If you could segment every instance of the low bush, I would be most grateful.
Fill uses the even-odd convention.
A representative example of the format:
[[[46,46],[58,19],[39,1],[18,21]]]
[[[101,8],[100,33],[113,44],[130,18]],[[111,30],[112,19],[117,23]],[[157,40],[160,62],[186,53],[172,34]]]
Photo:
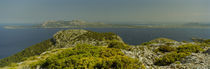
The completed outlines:
[[[165,52],[169,52],[176,51],[176,48],[175,47],[167,46],[161,46],[156,50],[164,53]]]
[[[177,51],[180,52],[190,52],[197,53],[201,51],[203,51],[203,50],[199,45],[191,44],[185,44],[187,45],[182,45],[177,48]]]
[[[154,42],[145,42],[140,45],[149,45],[153,43]]]
[[[187,56],[188,56],[192,53],[186,52],[185,54],[184,52],[180,53],[174,52],[170,52],[172,53],[169,53],[163,56],[164,57],[157,58],[154,64],[157,65],[161,66],[170,65],[170,64],[176,62],[174,61],[179,61]]]
[[[83,36],[76,37],[81,40],[82,40],[86,38],[93,39],[101,41],[106,40],[114,40],[118,39],[117,35],[113,33],[109,32],[104,33],[100,33],[91,31],[86,32],[88,33],[81,35]]]
[[[62,52],[58,53],[54,55],[49,56],[47,59],[42,59],[45,61],[41,61],[35,62],[32,64],[31,65],[32,68],[36,68],[36,66],[41,66],[41,68],[58,69],[76,69],[74,68],[83,69],[107,69],[111,68],[116,69],[137,69],[140,67],[141,63],[136,59],[131,58],[123,54],[120,49],[110,48],[95,46],[93,46],[84,44],[82,45],[77,45],[75,48],[71,49],[67,49]]]
[[[205,43],[210,44],[210,39],[208,39],[204,41]]]
[[[108,48],[112,48],[121,49],[126,49],[126,50],[130,48],[130,47],[122,42],[116,41],[111,41],[108,46]]]

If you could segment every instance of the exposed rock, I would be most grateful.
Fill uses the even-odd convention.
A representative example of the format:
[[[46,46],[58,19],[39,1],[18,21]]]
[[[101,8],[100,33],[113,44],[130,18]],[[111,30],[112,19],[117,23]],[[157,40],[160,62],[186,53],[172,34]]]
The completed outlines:
[[[73,30],[65,30],[57,32],[53,37],[53,38],[55,42],[56,46],[61,47],[68,47],[75,46],[77,44],[88,44],[98,46],[106,46],[109,42],[109,41],[113,40],[117,40],[123,42],[121,38],[118,36],[114,34],[107,35],[109,36],[107,37],[102,35],[106,34],[104,33],[98,33],[85,30],[79,29],[75,29]],[[110,37],[113,39],[106,39],[106,38]],[[93,37],[96,36],[100,36],[96,38]]]
[[[183,64],[179,66],[182,67],[183,67],[191,69],[209,69],[210,67],[209,63],[210,65],[210,57],[209,59],[210,55],[208,55],[200,53],[192,53],[192,55],[188,56],[180,62]]]
[[[79,30],[64,30],[60,31],[55,34],[54,34],[53,38],[56,44],[56,46],[60,46],[64,47],[69,46],[73,46],[73,42],[72,41],[77,38],[77,37],[82,35],[86,33],[87,32],[89,32],[85,30],[81,30],[77,29]]]
[[[153,64],[155,60],[155,58],[160,57],[156,54],[150,49],[146,46],[135,46],[137,47],[133,47],[131,51],[122,50],[122,52],[126,54],[126,55],[134,58],[138,58],[140,62],[144,63],[147,68],[151,68],[149,67],[153,66]]]
[[[178,69],[210,69],[210,55],[209,55],[210,50],[208,49],[209,50],[203,49],[206,50],[204,53],[193,53],[189,56],[186,56],[188,57],[182,59],[181,61],[177,61],[169,65],[163,66],[154,65],[154,62],[157,60],[155,59],[161,57],[166,54],[168,53],[166,52],[167,53],[155,52],[155,49],[159,48],[161,45],[165,45],[165,44],[169,43],[167,38],[167,41],[161,41],[162,39],[163,38],[159,39],[153,40],[150,42],[155,42],[148,45],[143,45],[132,47],[132,49],[130,51],[124,50],[121,51],[126,54],[126,55],[131,57],[134,58],[138,58],[140,62],[142,62],[145,66],[148,69]],[[199,43],[191,42],[186,43],[174,41],[172,40],[170,40],[170,43],[174,43],[170,45],[166,45],[168,46],[172,46],[177,47],[181,45],[189,44],[193,44],[200,45]],[[207,53],[209,54],[205,54],[206,53]],[[208,46],[207,48],[209,48]],[[157,45],[154,45],[155,44]]]

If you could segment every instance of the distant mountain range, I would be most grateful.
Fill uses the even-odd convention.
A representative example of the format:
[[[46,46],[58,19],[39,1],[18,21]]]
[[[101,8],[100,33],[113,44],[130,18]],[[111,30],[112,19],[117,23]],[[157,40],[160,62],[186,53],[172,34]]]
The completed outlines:
[[[48,20],[50,21],[47,21],[42,24],[33,25],[29,26],[6,26],[3,28],[10,29],[15,29],[30,28],[210,28],[210,24],[206,24],[194,22],[183,24],[176,24],[178,25],[172,24],[128,24],[130,23],[126,24],[110,24],[99,22],[88,22],[80,20],[63,21],[61,20],[57,21],[53,20]]]
[[[186,26],[210,26],[210,24],[204,24],[196,22],[191,22],[183,25]]]
[[[75,28],[80,27],[93,27],[104,26],[108,26],[106,27],[110,26],[110,25],[99,22],[96,22],[92,23],[80,20],[74,20],[70,21],[47,21],[42,24],[41,23],[41,27],[46,28],[73,28],[77,27]]]
[[[59,20],[61,21],[50,20],[48,21],[47,21],[42,24],[33,25],[29,26],[6,26],[3,28],[10,29],[15,29],[30,28],[127,28],[132,27],[131,25],[119,24],[107,24],[100,22],[88,22],[80,20],[63,21]]]

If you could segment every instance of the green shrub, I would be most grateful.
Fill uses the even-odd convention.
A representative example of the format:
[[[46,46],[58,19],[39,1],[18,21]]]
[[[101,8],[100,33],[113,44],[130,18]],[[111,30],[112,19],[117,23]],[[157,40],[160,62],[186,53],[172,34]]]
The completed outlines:
[[[140,45],[149,45],[153,43],[154,42],[145,42]]]
[[[110,32],[102,33],[95,32],[91,31],[86,32],[88,33],[82,35],[82,36],[77,37],[77,38],[82,40],[86,38],[94,39],[97,40],[101,41],[106,40],[113,40],[118,39],[116,34]]]
[[[200,43],[199,46],[203,49],[207,47],[210,47],[210,44],[204,43]]]
[[[97,69],[107,69],[111,68],[116,69],[123,69],[121,68],[126,69],[136,69],[140,68],[140,64],[139,64],[138,60],[132,59],[128,57],[124,56],[115,56],[117,57],[109,58],[102,59],[102,61],[96,63],[96,65],[94,65],[94,68]]]
[[[203,42],[209,44],[210,44],[210,39],[208,39]]]
[[[176,51],[176,48],[169,46],[161,46],[156,50],[164,53],[165,52],[169,52]]]
[[[180,61],[176,61],[175,64],[181,64],[181,62]]]
[[[177,48],[177,51],[180,52],[192,52],[197,53],[201,51],[203,51],[203,50],[199,45],[191,44],[185,44],[187,45],[182,45]]]
[[[189,52],[183,53],[184,52],[181,53],[174,52],[167,54],[162,57],[156,59],[155,63],[153,64],[161,66],[167,65],[171,65],[169,64],[176,62],[174,61],[179,61],[187,56],[191,55],[190,54]]]
[[[188,43],[188,41],[181,41],[184,43]]]
[[[152,40],[149,42],[160,43],[167,43],[176,42],[176,41],[171,39],[165,38],[157,38]]]
[[[125,44],[122,42],[117,41],[113,41],[109,43],[108,48],[112,48],[121,49],[129,49],[129,46]]]
[[[76,69],[74,68],[83,69],[105,69],[103,68],[107,69],[109,68],[120,69],[124,68],[131,69],[136,69],[140,67],[141,63],[136,59],[134,59],[124,55],[124,53],[122,53],[120,49],[110,48],[95,46],[88,45],[86,44],[81,44],[83,45],[78,45],[74,48],[73,49],[69,49],[63,50],[63,52],[58,53],[54,55],[49,56],[47,59],[42,59],[46,61],[42,62],[44,61],[38,61],[38,63],[35,63],[31,64],[31,67],[34,68],[39,65],[43,68],[56,69]]]

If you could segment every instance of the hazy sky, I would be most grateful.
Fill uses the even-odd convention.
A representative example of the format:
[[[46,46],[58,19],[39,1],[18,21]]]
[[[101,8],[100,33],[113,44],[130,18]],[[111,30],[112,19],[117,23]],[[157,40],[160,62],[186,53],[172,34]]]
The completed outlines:
[[[210,0],[0,0],[0,23],[29,23],[40,22],[48,20],[67,20],[78,19],[90,21],[115,22],[210,22]]]

